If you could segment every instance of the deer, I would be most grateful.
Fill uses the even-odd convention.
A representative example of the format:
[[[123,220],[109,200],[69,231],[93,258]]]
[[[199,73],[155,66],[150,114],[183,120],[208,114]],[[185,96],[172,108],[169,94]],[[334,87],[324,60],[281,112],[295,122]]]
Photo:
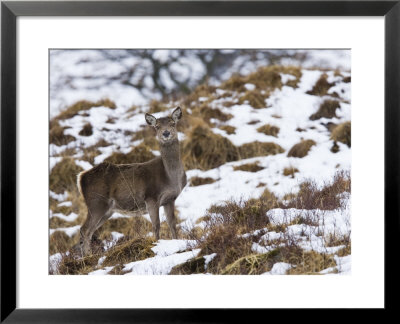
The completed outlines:
[[[160,147],[160,155],[144,163],[118,164],[103,162],[92,168],[77,174],[77,184],[79,191],[83,197],[87,208],[87,217],[80,230],[80,240],[79,245],[83,256],[91,253],[90,243],[93,235],[112,215],[116,211],[134,213],[146,208],[151,220],[153,233],[156,240],[160,240],[160,230],[159,207],[163,207],[167,222],[173,239],[177,239],[176,220],[174,213],[175,201],[187,183],[187,178],[180,155],[180,149],[177,130],[177,124],[182,116],[182,109],[178,106],[170,116],[157,118],[150,114],[145,113],[145,120],[156,132],[156,137]]]

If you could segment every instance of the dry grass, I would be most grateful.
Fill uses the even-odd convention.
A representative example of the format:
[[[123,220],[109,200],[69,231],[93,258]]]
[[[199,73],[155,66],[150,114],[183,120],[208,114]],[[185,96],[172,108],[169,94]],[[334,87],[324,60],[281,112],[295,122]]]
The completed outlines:
[[[240,171],[253,172],[257,172],[264,169],[264,167],[259,166],[258,162],[254,162],[256,163],[250,163],[237,166],[235,166],[233,167],[234,171]]]
[[[141,130],[134,133],[132,137],[132,141],[143,140],[143,144],[147,147],[152,150],[157,150],[159,149],[159,145],[156,137],[156,133],[154,129],[155,128],[145,126],[145,128]]]
[[[165,104],[159,101],[155,100],[151,100],[149,104],[149,108],[148,112],[149,114],[153,114],[159,112],[165,111],[169,109],[169,107]]]
[[[228,162],[239,160],[239,153],[236,147],[226,138],[220,135],[215,134],[207,127],[199,125],[186,135],[188,136],[182,144],[182,160],[186,169],[197,169],[206,170],[218,167],[219,166]]]
[[[69,237],[65,232],[61,231],[55,231],[50,237],[49,241],[50,255],[52,255],[56,253],[64,253],[68,251],[72,246],[78,243],[79,239],[79,235],[76,235],[72,237]]]
[[[172,269],[169,274],[170,275],[187,275],[194,274],[205,273],[205,261],[204,257],[200,256],[202,257],[197,257],[189,260],[183,263],[172,268]]]
[[[105,254],[106,257],[102,265],[109,266],[121,264],[125,264],[131,262],[138,261],[155,256],[154,252],[150,249],[154,246],[154,240],[149,238],[140,238],[132,239],[124,238],[119,241],[109,250]]]
[[[320,106],[318,111],[310,116],[310,120],[317,120],[323,118],[332,118],[337,117],[336,114],[336,109],[340,108],[340,105],[338,101],[334,100],[325,100]]]
[[[307,94],[319,96],[324,96],[328,94],[328,90],[335,84],[333,83],[329,83],[327,79],[328,79],[328,75],[325,73],[323,74],[322,74],[313,87],[312,90],[308,91]]]
[[[277,137],[278,134],[280,129],[279,127],[268,124],[266,124],[258,128],[257,129],[258,132],[263,133],[266,135]]]
[[[76,186],[76,178],[78,174],[83,170],[80,166],[76,165],[74,159],[69,157],[64,157],[60,162],[55,165],[51,171],[50,176],[49,184],[50,188],[53,192],[59,193],[63,193],[64,191],[73,190]]]
[[[332,183],[328,184],[321,188],[313,181],[306,181],[301,184],[299,192],[296,195],[286,202],[281,204],[280,208],[290,208],[305,209],[309,210],[313,209],[332,210],[339,208],[341,205],[341,201],[340,194],[344,192],[351,192],[351,185],[350,176],[348,172],[341,171],[336,173]]]
[[[204,177],[192,177],[190,180],[190,186],[198,186],[207,184],[211,184],[215,182],[216,180],[212,178],[208,177],[202,178]]]
[[[308,153],[312,146],[316,145],[316,142],[312,140],[304,140],[299,143],[295,144],[289,151],[287,155],[289,157],[296,157],[301,158],[305,157]]]
[[[254,157],[263,156],[273,155],[277,154],[282,153],[285,151],[282,147],[275,143],[254,141],[254,142],[244,144],[239,147],[239,151],[241,159],[245,159]]]
[[[62,120],[71,118],[76,115],[80,112],[91,109],[91,108],[96,107],[103,107],[101,106],[107,107],[113,109],[117,108],[116,107],[115,103],[108,99],[104,99],[96,102],[92,102],[84,100],[78,102],[72,105],[55,117],[55,120]]]
[[[77,139],[74,136],[70,135],[65,135],[64,132],[65,129],[68,129],[68,127],[61,127],[58,121],[54,120],[50,122],[49,127],[49,142],[50,144],[54,144],[60,146],[65,145]]]
[[[256,72],[246,76],[234,75],[228,80],[222,84],[221,88],[223,89],[240,92],[246,92],[245,83],[255,84],[257,90],[264,90],[267,98],[273,90],[277,88],[281,89],[283,84],[281,78],[280,73],[293,75],[297,78],[286,85],[296,87],[301,77],[301,71],[299,67],[287,66],[278,66],[274,65],[259,68]]]
[[[222,125],[224,126],[220,126],[219,128],[225,131],[228,135],[235,134],[236,128],[232,126],[228,125]]]
[[[349,147],[351,147],[351,122],[347,121],[336,126],[333,130],[330,138],[336,142],[340,142],[345,144]]]
[[[86,123],[83,127],[81,131],[80,130],[79,135],[84,136],[91,136],[93,133],[93,128],[91,124],[90,123]]]
[[[293,178],[295,177],[295,173],[299,172],[300,171],[296,168],[290,167],[286,167],[288,168],[284,168],[283,173],[284,176],[291,176],[289,177]]]
[[[265,94],[265,90],[263,95],[262,91],[257,90],[253,90],[251,91],[247,91],[244,95],[239,98],[239,104],[247,103],[251,106],[256,109],[266,108],[266,104],[265,100],[269,97]]]
[[[133,148],[130,152],[126,154],[118,152],[114,152],[114,153],[104,160],[104,162],[107,162],[115,164],[123,164],[140,163],[148,161],[154,158],[155,158],[155,156],[147,146],[142,143],[142,144],[139,145]]]

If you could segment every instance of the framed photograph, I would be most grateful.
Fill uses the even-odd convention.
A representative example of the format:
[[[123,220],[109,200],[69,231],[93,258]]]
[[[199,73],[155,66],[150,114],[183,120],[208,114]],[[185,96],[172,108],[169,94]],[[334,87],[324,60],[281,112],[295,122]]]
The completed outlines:
[[[398,205],[400,4],[396,1],[208,1],[34,2],[4,1],[1,7],[1,94],[1,320],[7,322],[140,322],[144,321],[223,322],[241,312],[263,312],[273,308],[392,308],[393,302],[388,296],[396,280],[391,252],[398,230]]]

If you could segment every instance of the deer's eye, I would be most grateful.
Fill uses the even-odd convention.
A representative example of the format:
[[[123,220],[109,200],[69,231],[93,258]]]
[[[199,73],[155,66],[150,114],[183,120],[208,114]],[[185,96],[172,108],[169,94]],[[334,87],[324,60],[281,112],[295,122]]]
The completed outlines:
[[[158,125],[156,125],[155,128],[158,129],[161,127]]]

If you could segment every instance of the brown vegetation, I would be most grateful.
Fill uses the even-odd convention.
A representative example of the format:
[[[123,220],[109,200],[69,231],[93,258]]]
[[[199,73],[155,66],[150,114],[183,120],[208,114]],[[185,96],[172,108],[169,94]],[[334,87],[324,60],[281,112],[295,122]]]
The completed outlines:
[[[305,157],[308,153],[312,146],[316,145],[316,142],[312,140],[304,140],[299,143],[295,144],[289,151],[287,155],[289,157],[296,157],[301,158]]]
[[[348,121],[343,123],[336,126],[333,130],[331,134],[331,139],[335,141],[336,142],[340,142],[345,144],[349,147],[351,147],[351,123],[352,122]]]
[[[258,128],[257,129],[258,132],[263,133],[266,135],[277,137],[278,134],[280,129],[279,127],[268,124],[266,124]]]
[[[318,111],[310,116],[310,120],[315,120],[323,118],[332,118],[337,117],[336,114],[336,109],[341,107],[338,101],[334,100],[325,100],[320,106]]]

